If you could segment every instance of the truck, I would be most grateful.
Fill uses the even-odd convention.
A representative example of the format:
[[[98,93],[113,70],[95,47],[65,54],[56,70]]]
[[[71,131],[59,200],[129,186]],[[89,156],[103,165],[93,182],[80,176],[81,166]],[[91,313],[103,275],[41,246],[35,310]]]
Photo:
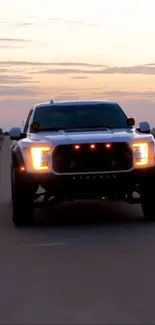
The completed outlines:
[[[154,192],[155,170],[155,140],[151,133],[150,125],[147,121],[140,122],[138,127],[136,127],[134,118],[129,118],[123,109],[117,102],[101,100],[81,101],[51,101],[34,105],[30,110],[23,128],[17,127],[13,127],[10,132],[11,146],[11,185],[12,207],[12,221],[16,227],[28,226],[33,224],[34,218],[34,212],[37,200],[41,195],[43,199],[41,203],[43,207],[47,204],[54,204],[59,202],[86,199],[90,200],[95,199],[106,199],[112,201],[124,201],[130,204],[140,203],[141,205],[145,220],[155,220],[155,196]],[[136,199],[134,195],[135,191],[140,196]],[[42,188],[42,192],[38,192],[38,188]]]

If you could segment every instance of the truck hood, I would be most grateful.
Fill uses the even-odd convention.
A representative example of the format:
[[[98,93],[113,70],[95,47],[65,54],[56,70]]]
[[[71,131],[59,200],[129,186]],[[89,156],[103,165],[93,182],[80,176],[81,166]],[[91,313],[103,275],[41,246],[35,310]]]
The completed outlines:
[[[133,141],[145,139],[145,141],[150,139],[151,141],[152,137],[151,135],[141,134],[134,129],[111,129],[113,130],[99,131],[95,130],[91,131],[84,131],[68,132],[64,131],[52,132],[41,132],[29,135],[29,141],[31,142],[38,143],[50,143],[54,145],[73,144],[79,143],[108,142],[127,142],[129,143]]]

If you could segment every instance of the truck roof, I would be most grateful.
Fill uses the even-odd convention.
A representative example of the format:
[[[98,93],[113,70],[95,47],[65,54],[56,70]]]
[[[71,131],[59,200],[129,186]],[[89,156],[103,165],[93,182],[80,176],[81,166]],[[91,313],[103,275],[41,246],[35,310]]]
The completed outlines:
[[[52,101],[41,103],[35,105],[34,108],[40,108],[49,107],[55,105],[53,106],[58,106],[60,105],[66,107],[64,106],[75,105],[87,105],[104,104],[116,104],[116,102],[107,100],[89,100],[91,101],[86,100],[82,101],[83,100],[80,100],[76,101]]]

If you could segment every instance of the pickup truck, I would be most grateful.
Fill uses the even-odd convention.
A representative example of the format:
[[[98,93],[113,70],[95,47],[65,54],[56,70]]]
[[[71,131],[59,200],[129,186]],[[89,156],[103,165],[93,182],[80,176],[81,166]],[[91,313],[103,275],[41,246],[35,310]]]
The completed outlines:
[[[155,220],[155,190],[150,187],[155,185],[155,142],[150,130],[150,126],[148,122],[140,122],[138,128],[135,127],[135,122],[134,118],[128,118],[126,114],[118,103],[109,101],[77,101],[55,102],[52,100],[46,103],[37,104],[31,109],[29,113],[23,129],[16,127],[12,128],[10,132],[10,139],[13,140],[11,147],[11,181],[12,203],[12,221],[16,227],[31,225],[33,223],[35,203],[37,198],[41,195],[43,196],[42,204],[49,204],[53,202],[61,202],[66,200],[91,199],[123,200],[131,204],[140,202],[145,220]],[[136,192],[139,194],[139,199],[135,199],[133,193]],[[42,194],[37,192],[40,186],[43,190]]]

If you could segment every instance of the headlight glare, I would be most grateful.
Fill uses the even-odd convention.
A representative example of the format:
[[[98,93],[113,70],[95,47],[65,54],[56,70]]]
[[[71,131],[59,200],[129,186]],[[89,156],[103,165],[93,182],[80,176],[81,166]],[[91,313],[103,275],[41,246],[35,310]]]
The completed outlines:
[[[32,147],[31,150],[32,166],[34,170],[47,170],[49,169],[48,162],[48,155],[51,149],[50,147]]]
[[[149,152],[148,143],[144,142],[145,143],[133,143],[132,146],[134,153],[135,162],[136,166],[143,166],[148,164],[149,160]]]

